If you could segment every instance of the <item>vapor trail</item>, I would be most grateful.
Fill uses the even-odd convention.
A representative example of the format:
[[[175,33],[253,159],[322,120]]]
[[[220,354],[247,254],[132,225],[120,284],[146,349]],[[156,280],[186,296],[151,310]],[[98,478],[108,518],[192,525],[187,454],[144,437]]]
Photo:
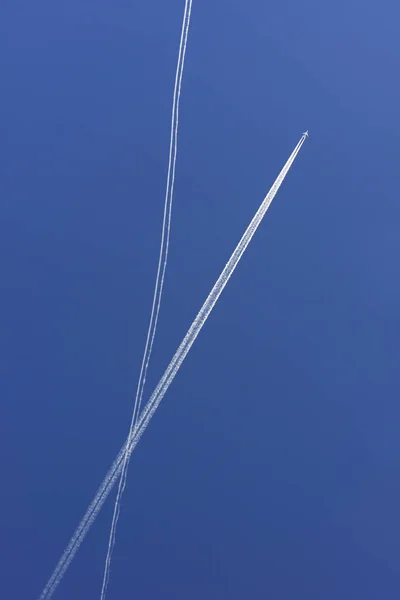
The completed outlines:
[[[157,273],[151,315],[143,358],[137,388],[128,437],[131,438],[140,410],[148,367],[152,351],[157,325],[168,257],[171,219],[176,164],[179,121],[179,109],[182,81],[192,6],[192,0],[186,0],[184,11],[173,95],[169,157],[166,189],[161,243]],[[127,447],[124,456],[121,475],[115,502],[105,563],[101,593],[101,600],[105,600],[109,581],[111,560],[115,543],[116,531],[120,513],[121,499],[125,489],[130,455]]]
[[[126,452],[130,456],[165,394],[169,386],[218,299],[246,249],[295,159],[306,138],[304,133],[253,218],[199,312],[142,412],[135,426],[131,436],[125,442],[71,539],[41,595],[39,600],[49,600],[52,596],[73,559],[87,533],[102,507],[121,472]]]

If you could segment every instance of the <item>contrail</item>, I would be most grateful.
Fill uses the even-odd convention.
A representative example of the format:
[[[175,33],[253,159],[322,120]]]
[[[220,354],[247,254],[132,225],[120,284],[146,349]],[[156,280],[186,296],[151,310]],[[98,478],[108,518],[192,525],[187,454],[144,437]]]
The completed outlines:
[[[304,133],[253,218],[192,324],[140,416],[130,437],[125,442],[78,526],[41,595],[39,600],[47,600],[51,598],[98,514],[121,472],[126,452],[130,456],[165,394],[174,377],[213,308],[246,249],[301,148],[306,138]]]
[[[143,358],[137,388],[128,437],[131,438],[140,411],[148,367],[152,351],[158,320],[168,257],[172,207],[176,165],[179,121],[179,110],[182,80],[186,53],[187,41],[190,23],[192,6],[192,0],[186,0],[184,10],[173,96],[169,157],[161,243],[151,315]],[[105,563],[101,593],[101,600],[105,600],[109,580],[111,559],[115,542],[116,532],[120,511],[121,499],[125,489],[130,455],[128,446],[126,448],[122,466],[122,470],[115,502]]]

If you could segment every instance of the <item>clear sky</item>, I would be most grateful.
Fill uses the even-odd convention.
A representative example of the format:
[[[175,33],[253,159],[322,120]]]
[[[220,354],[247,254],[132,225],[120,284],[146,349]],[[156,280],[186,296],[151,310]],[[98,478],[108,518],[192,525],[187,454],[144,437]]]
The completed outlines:
[[[400,597],[399,274],[400,10],[398,2],[290,0],[194,0],[182,97],[178,163],[170,256],[159,328],[147,386],[148,397],[251,217],[305,128],[311,134],[247,252],[132,457],[111,572],[109,599],[251,600],[396,600]],[[1,172],[0,450],[3,477],[0,495],[0,596],[8,600],[36,599],[127,433],[149,314],[158,253],[166,173],[173,83],[184,0],[141,2],[122,0],[3,0],[0,10]],[[99,597],[112,505],[110,498],[54,597],[58,600],[95,600]]]

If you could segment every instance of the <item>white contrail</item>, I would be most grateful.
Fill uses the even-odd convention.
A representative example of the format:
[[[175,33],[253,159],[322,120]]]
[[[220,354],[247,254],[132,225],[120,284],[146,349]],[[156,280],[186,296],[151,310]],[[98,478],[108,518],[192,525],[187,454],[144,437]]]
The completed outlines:
[[[39,600],[49,600],[58,586],[92,524],[95,520],[104,503],[120,474],[127,449],[130,456],[178,370],[210,313],[262,220],[272,201],[296,157],[306,138],[304,133],[249,225],[203,305],[153,393],[140,416],[130,438],[128,438],[122,447],[70,541],[41,595]]]
[[[132,414],[128,438],[131,438],[141,406],[146,377],[153,346],[159,314],[168,256],[172,207],[175,177],[179,121],[179,110],[182,81],[192,6],[192,0],[186,0],[184,10],[173,96],[169,157],[166,189],[160,253],[151,314],[146,343],[137,388],[134,406]],[[115,542],[116,532],[120,511],[121,499],[125,489],[130,455],[127,446],[122,466],[122,470],[115,502],[105,563],[101,593],[101,600],[105,599],[109,581],[111,560]]]

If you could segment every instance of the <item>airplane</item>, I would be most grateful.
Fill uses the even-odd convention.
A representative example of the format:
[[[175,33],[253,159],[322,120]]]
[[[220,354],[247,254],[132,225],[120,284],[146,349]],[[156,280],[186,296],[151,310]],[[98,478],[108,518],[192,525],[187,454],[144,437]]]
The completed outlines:
[[[306,137],[310,137],[309,136],[308,130],[304,132],[303,131],[303,135]]]

